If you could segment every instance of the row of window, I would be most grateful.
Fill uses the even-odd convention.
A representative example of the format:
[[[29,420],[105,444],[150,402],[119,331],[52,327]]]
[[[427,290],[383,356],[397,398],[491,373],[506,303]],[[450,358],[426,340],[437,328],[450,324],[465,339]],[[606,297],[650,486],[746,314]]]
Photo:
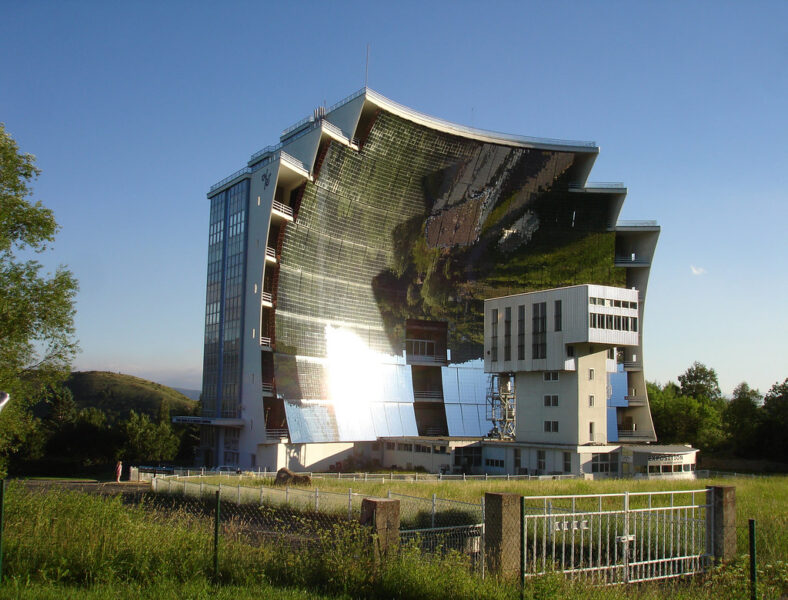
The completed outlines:
[[[503,459],[498,459],[486,458],[485,460],[485,464],[486,466],[491,467],[504,468],[505,464]]]
[[[546,471],[546,451],[542,450],[537,450],[537,467],[538,471],[542,472]],[[563,452],[563,471],[567,473],[571,472],[571,452]]]
[[[532,359],[546,359],[546,343],[547,319],[546,302],[532,304]],[[525,360],[525,320],[526,316],[525,305],[519,305],[517,319],[517,360]],[[504,307],[504,361],[512,361],[512,307]],[[498,327],[499,313],[498,309],[491,309],[491,361],[498,361]],[[554,303],[554,331],[562,331],[562,301],[557,299]]]
[[[594,313],[589,313],[589,327],[612,330],[637,332],[637,317],[630,317],[618,315],[610,315]]]
[[[432,446],[420,444],[385,442],[385,449],[392,451],[396,450],[398,451],[423,453],[448,454],[450,450],[445,446]]]
[[[638,308],[638,302],[633,302],[621,300],[606,299],[593,297],[589,297],[589,304],[592,305],[623,308],[636,309]]]

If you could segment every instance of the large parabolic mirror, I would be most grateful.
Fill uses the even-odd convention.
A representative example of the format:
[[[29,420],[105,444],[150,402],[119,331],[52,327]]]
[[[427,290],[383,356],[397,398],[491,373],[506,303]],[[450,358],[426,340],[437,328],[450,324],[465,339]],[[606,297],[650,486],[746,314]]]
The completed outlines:
[[[298,191],[297,221],[288,225],[278,242],[281,259],[277,268],[273,366],[278,397],[267,402],[267,427],[288,426],[291,442],[354,441],[405,435],[480,436],[492,427],[485,417],[486,376],[483,371],[483,300],[490,297],[582,283],[626,285],[625,270],[614,266],[616,200],[615,193],[581,193],[589,154],[487,143],[438,131],[382,110],[365,111],[358,129],[368,132],[359,152],[332,141],[318,155],[314,179]]]

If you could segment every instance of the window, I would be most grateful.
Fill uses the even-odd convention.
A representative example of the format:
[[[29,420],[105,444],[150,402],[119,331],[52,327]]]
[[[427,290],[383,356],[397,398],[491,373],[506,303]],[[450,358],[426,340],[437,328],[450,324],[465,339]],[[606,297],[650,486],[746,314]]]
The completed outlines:
[[[593,381],[595,378],[595,371],[592,367],[591,369],[590,367],[588,375],[588,379],[589,381]]]
[[[544,421],[544,431],[550,433],[557,433],[558,431],[558,421]]]
[[[489,467],[503,468],[504,466],[504,460],[502,459],[496,459],[486,458],[485,461],[485,465]]]
[[[512,312],[511,307],[505,307],[504,328],[504,361],[511,361],[511,348],[512,344],[511,333],[511,322]]]
[[[558,395],[545,395],[544,398],[544,406],[549,407],[554,407],[558,406]]]
[[[518,360],[525,360],[525,305],[518,305]]]
[[[415,452],[420,453],[431,453],[431,446],[424,445],[420,444],[415,444]]]
[[[592,473],[618,473],[618,454],[614,452],[609,453],[596,453],[592,454]]]
[[[609,348],[607,352],[607,358],[611,360],[615,360],[615,348]]]
[[[498,309],[491,309],[491,319],[490,323],[491,327],[491,342],[490,340],[491,348],[491,361],[498,361]]]
[[[557,371],[544,371],[543,373],[543,377],[544,381],[554,382],[559,380],[559,372]]]
[[[392,451],[395,450],[396,446],[397,445],[393,442],[386,442],[385,445],[385,449],[388,450]]]
[[[537,450],[537,469],[541,472],[546,471],[546,463],[545,456],[546,454],[544,450]]]
[[[566,351],[567,357],[571,358],[575,356],[575,349],[573,345],[569,345],[566,347]]]
[[[594,407],[595,403],[595,399],[594,395],[589,395],[588,399],[588,403],[589,407]]]
[[[398,443],[397,446],[397,450],[400,451],[412,452],[413,449],[412,444],[407,443]]]
[[[570,473],[571,471],[571,456],[570,452],[563,452],[563,469],[565,473]]]
[[[589,425],[589,437],[590,441],[595,441],[595,426],[594,422],[590,422]]]
[[[562,331],[562,300],[555,300],[554,311],[555,331]]]
[[[546,302],[532,304],[533,315],[532,320],[532,359],[542,359],[546,358]]]

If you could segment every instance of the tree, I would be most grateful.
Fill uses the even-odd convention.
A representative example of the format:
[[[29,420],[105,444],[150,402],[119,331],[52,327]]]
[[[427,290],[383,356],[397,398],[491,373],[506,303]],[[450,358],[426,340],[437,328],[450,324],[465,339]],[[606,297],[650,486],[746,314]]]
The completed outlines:
[[[16,143],[0,123],[0,389],[12,394],[12,402],[0,415],[0,463],[25,443],[25,438],[35,427],[35,421],[28,409],[45,385],[57,385],[64,381],[77,348],[74,338],[74,300],[78,285],[71,272],[61,266],[52,274],[42,273],[42,264],[31,258],[24,259],[19,256],[44,252],[53,241],[58,228],[52,212],[39,202],[31,203],[27,197],[31,194],[31,183],[39,174],[32,155],[20,152]],[[5,471],[5,464],[0,464],[0,471]]]
[[[170,426],[164,423],[154,424],[146,414],[138,414],[132,410],[127,421],[122,426],[125,437],[123,455],[126,460],[139,463],[150,461],[154,462],[172,460],[178,451],[179,442],[178,438],[172,431]]]
[[[722,399],[722,395],[719,386],[717,375],[714,369],[708,367],[696,361],[686,372],[678,377],[682,397],[685,396],[693,397],[699,400],[705,399],[714,402]]]
[[[788,412],[788,377],[781,383],[775,383],[766,394],[763,407],[763,420],[759,432],[762,456],[774,460],[788,463]]]
[[[729,437],[731,448],[735,455],[748,458],[757,456],[759,447],[758,432],[761,420],[761,409],[759,408],[762,398],[758,390],[751,389],[744,381],[735,388],[731,399],[726,406],[723,415],[723,424],[726,433]]]

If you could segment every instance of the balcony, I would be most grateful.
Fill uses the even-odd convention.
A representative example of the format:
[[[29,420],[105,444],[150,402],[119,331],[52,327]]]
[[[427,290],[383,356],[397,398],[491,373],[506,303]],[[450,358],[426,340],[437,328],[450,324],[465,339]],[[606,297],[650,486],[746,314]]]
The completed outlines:
[[[635,406],[646,406],[646,397],[639,395],[627,395],[623,397],[627,400],[630,407]]]
[[[416,339],[405,339],[406,355],[406,360],[408,364],[430,364],[443,365],[447,364],[447,357],[445,352],[436,351],[436,345],[434,340]]]
[[[620,267],[647,267],[651,265],[650,260],[639,256],[635,253],[628,255],[619,255],[615,256],[614,261],[615,266]]]
[[[277,259],[275,249],[270,247],[266,247],[265,255],[265,259],[267,263],[268,262],[275,264],[277,263]]]
[[[618,427],[618,435],[619,439],[633,439],[638,438],[653,439],[653,432],[638,430],[636,424],[628,425],[627,426],[620,424]]]
[[[273,350],[272,345],[272,339],[269,337],[261,336],[260,339],[260,344],[261,350],[265,351],[269,351],[269,352]]]
[[[624,361],[623,366],[625,371],[642,371],[642,363],[639,361]]]
[[[443,394],[441,390],[414,390],[414,397],[415,401],[420,402],[443,402]]]
[[[263,291],[261,294],[261,303],[263,307],[273,308],[272,293]]]
[[[289,437],[289,433],[286,428],[282,429],[272,429],[266,428],[265,435],[265,441],[269,443],[277,443],[283,440],[287,440]]]
[[[262,388],[263,396],[273,397],[274,393],[274,386],[273,382],[266,382],[262,383]]]
[[[293,208],[275,200],[272,203],[272,215],[283,219],[292,222],[294,219]]]

